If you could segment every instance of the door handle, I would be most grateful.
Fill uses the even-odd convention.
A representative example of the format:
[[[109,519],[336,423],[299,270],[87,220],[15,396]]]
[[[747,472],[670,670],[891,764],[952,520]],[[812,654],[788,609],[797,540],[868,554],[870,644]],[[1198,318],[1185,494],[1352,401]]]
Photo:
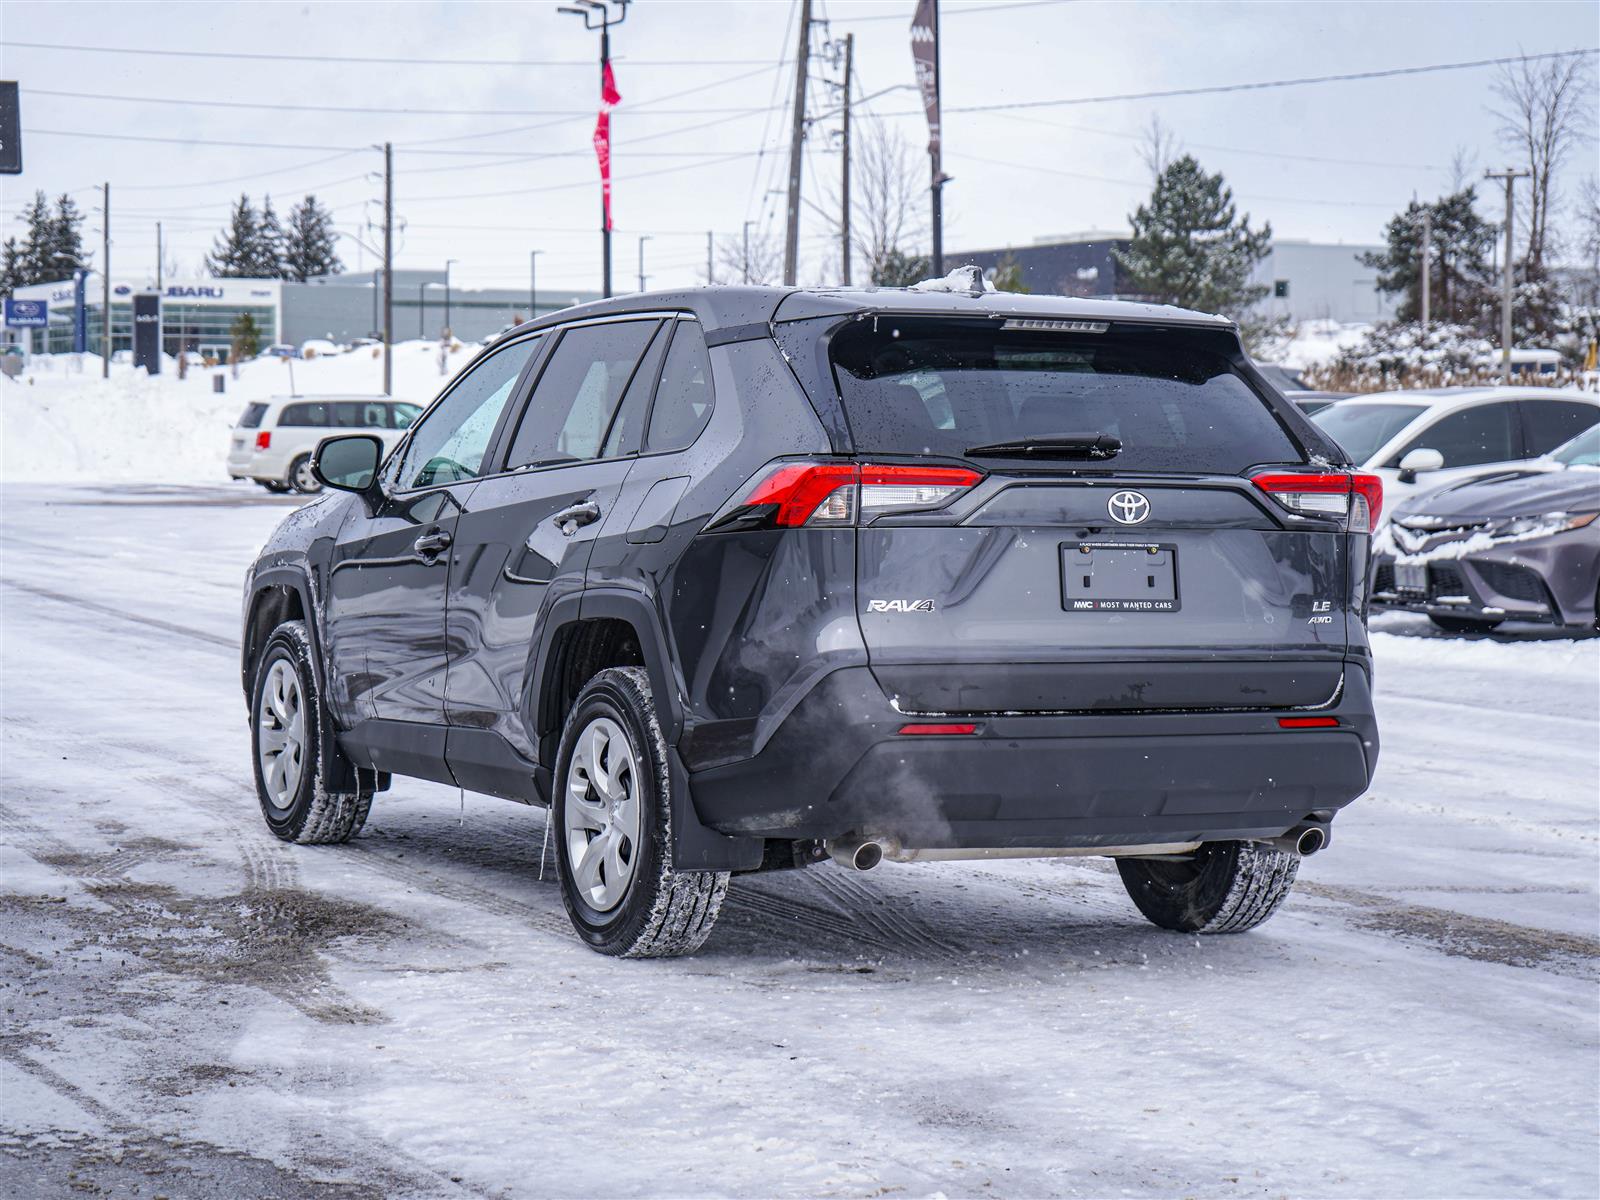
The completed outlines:
[[[435,530],[418,537],[414,543],[414,549],[419,556],[426,560],[436,557],[451,546],[453,539],[447,531]]]
[[[591,501],[585,501],[558,512],[552,519],[565,536],[571,537],[583,526],[590,524],[599,519],[601,512],[599,506]]]

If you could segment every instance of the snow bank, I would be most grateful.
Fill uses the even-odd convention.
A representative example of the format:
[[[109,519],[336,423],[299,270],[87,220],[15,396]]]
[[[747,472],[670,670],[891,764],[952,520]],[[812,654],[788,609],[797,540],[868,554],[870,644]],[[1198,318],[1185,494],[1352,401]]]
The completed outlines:
[[[259,358],[242,365],[237,380],[227,368],[191,368],[186,379],[178,380],[174,362],[167,362],[164,375],[153,378],[128,364],[113,362],[109,379],[101,379],[98,356],[37,356],[18,380],[0,380],[0,482],[146,482],[213,483],[227,480],[225,462],[232,428],[247,403],[277,395],[327,393],[376,396],[382,389],[382,356],[368,347],[344,353],[320,352],[310,360]],[[426,404],[448,380],[440,375],[438,342],[410,341],[395,345],[394,395]],[[458,345],[449,356],[447,371],[451,376],[471,359],[476,346]],[[225,393],[213,392],[213,376],[225,378]]]
[[[1323,319],[1301,322],[1295,329],[1293,336],[1275,360],[1285,366],[1297,369],[1329,364],[1345,349],[1359,344],[1373,326],[1364,323],[1342,324],[1336,321]]]

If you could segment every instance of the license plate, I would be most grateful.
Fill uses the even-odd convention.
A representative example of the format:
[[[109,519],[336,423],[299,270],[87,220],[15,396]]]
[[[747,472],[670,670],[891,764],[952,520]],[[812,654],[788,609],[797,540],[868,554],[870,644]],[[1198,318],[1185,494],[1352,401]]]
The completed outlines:
[[[1395,585],[1397,590],[1423,592],[1427,591],[1427,569],[1424,563],[1416,563],[1396,562],[1395,567]]]
[[[1174,612],[1180,608],[1177,578],[1175,545],[1155,543],[1147,544],[1081,542],[1062,544],[1063,607],[1070,612],[1094,611],[1129,612]]]

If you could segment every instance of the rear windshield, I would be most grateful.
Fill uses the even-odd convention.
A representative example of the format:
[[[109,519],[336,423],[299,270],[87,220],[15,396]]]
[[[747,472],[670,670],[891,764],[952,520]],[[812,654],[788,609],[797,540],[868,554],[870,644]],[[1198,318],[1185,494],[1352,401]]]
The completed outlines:
[[[1234,370],[1227,358],[1181,332],[1077,334],[1016,330],[936,319],[885,316],[854,322],[834,335],[831,353],[857,453],[961,456],[976,446],[1028,438],[1106,435],[1120,439],[1123,449],[1107,466],[1118,469],[1234,474],[1256,464],[1304,461],[1304,456],[1264,402]]]
[[[245,409],[238,422],[238,427],[252,429],[259,427],[268,407],[266,403],[250,403]]]
[[[1347,453],[1352,461],[1359,465],[1365,464],[1398,433],[1426,409],[1424,405],[1403,404],[1338,404],[1316,412],[1311,419]]]

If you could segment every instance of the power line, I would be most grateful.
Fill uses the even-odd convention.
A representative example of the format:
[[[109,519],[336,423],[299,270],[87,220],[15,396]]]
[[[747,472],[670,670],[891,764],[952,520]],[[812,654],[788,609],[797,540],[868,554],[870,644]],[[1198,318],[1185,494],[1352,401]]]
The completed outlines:
[[[1012,0],[1006,3],[997,3],[941,10],[940,21],[953,16],[983,14],[1006,10],[1061,5],[1072,0]],[[847,17],[829,18],[828,23],[856,23],[892,20],[910,24],[905,13],[887,13]]]
[[[406,198],[407,205],[430,202],[488,199],[527,195],[583,187],[593,187],[593,180],[581,180],[568,183],[545,185],[529,188],[513,189],[495,192],[460,194],[416,196]],[[756,157],[760,151],[743,151],[728,154],[724,157],[706,162],[699,162],[616,176],[618,182],[651,177],[693,169],[701,169],[747,158]]]
[[[1471,69],[1600,53],[1600,48],[1583,49],[1357,72],[1154,91],[1028,101],[1000,102],[987,104],[945,107],[945,112],[976,113],[1047,107],[1070,106],[1136,100],[1164,99],[1213,94],[1222,94],[1338,82],[1348,82]],[[908,113],[891,113],[884,116],[902,116]]]
[[[63,52],[280,62],[300,62],[328,64],[496,67],[580,67],[593,70],[594,60],[463,59],[289,54],[233,51],[190,50],[138,47],[94,46],[18,41],[8,39],[0,42],[0,46]],[[615,58],[616,63],[632,68],[731,66],[767,65],[767,59],[728,59],[656,60]]]

